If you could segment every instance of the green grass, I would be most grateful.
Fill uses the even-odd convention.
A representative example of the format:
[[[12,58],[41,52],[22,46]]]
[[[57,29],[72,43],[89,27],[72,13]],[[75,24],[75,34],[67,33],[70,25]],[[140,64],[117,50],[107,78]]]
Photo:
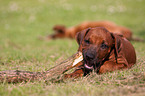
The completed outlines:
[[[110,20],[115,22],[120,25],[123,25],[129,28],[133,31],[135,37],[145,38],[145,24],[144,20],[145,16],[145,0],[81,0],[0,0],[0,64],[0,71],[5,70],[13,70],[20,69],[18,70],[39,71],[43,71],[47,70],[56,64],[56,63],[66,59],[67,58],[77,51],[78,46],[75,40],[70,40],[66,39],[62,40],[46,41],[41,41],[37,39],[40,36],[45,36],[52,33],[52,27],[56,24],[63,24],[67,26],[72,26],[77,24],[85,20]],[[116,96],[120,95],[137,96],[141,96],[145,95],[145,48],[145,43],[137,42],[132,42],[135,48],[137,55],[138,60],[135,66],[128,70],[121,71],[117,71],[110,73],[99,75],[92,73],[89,77],[81,78],[74,80],[67,80],[63,82],[58,83],[39,81],[41,82],[33,82],[13,84],[1,83],[0,86],[0,96],[46,96],[44,95],[51,96],[101,96],[112,95]]]

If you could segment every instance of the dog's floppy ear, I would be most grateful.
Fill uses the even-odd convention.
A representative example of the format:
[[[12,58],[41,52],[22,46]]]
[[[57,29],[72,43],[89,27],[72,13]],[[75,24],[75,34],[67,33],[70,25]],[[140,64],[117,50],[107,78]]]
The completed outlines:
[[[82,42],[85,36],[89,31],[91,28],[89,28],[82,30],[82,31],[77,33],[75,37],[78,44],[80,45]]]
[[[114,40],[114,46],[113,46],[115,50],[115,55],[117,61],[118,53],[120,52],[121,48],[121,40],[118,38],[120,37],[115,34],[111,33],[111,35]]]

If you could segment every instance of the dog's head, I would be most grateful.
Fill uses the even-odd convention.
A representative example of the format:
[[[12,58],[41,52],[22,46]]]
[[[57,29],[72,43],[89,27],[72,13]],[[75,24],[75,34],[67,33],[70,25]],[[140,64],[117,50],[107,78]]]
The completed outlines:
[[[115,51],[116,56],[118,56],[118,51],[120,44],[120,43],[117,39],[115,35],[111,33],[106,29],[103,27],[97,27],[95,28],[89,28],[82,31],[77,34],[76,37],[77,41],[79,45],[79,51],[81,51],[83,55],[84,60],[84,64],[85,68],[90,69],[96,68],[100,67],[100,63],[104,61],[102,60],[105,60],[112,50],[113,48]]]
[[[56,37],[59,38],[64,38],[65,36],[66,31],[66,27],[62,25],[55,25],[53,28],[53,30],[55,33],[49,37],[55,39]]]
[[[66,27],[62,25],[55,25],[53,28],[53,30],[57,33],[64,34],[65,32]]]

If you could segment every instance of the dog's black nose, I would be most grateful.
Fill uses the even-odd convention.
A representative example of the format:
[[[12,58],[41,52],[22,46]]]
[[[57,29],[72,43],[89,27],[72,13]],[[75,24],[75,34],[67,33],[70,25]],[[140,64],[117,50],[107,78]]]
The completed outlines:
[[[92,54],[86,54],[86,59],[89,60],[93,60],[94,59],[94,55]]]

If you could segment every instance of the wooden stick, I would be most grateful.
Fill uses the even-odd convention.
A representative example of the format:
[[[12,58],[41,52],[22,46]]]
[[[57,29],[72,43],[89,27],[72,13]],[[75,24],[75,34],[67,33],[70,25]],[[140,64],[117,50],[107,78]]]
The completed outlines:
[[[63,74],[70,69],[74,67],[79,66],[80,63],[78,62],[81,62],[83,59],[81,52],[77,52],[77,53],[73,55],[69,58],[66,60],[62,62],[56,66],[52,68],[45,72],[32,72],[28,71],[12,70],[0,71],[0,82],[8,82],[10,83],[25,82],[37,80],[49,80],[51,78],[57,77],[62,74]]]

